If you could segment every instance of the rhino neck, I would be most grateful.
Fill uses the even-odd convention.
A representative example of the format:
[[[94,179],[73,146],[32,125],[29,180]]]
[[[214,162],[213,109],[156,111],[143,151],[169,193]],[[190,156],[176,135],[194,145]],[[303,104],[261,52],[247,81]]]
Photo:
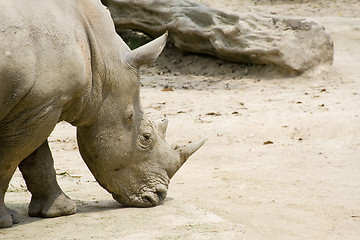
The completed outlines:
[[[95,1],[90,1],[82,6],[83,10],[82,21],[84,26],[84,30],[82,36],[83,40],[79,47],[82,49],[84,62],[86,67],[86,84],[79,95],[73,98],[64,108],[64,112],[61,118],[75,126],[80,126],[92,124],[96,115],[101,107],[103,102],[111,92],[114,79],[118,79],[122,71],[122,65],[124,65],[123,54],[130,50],[116,32],[111,18],[109,12],[100,4]]]

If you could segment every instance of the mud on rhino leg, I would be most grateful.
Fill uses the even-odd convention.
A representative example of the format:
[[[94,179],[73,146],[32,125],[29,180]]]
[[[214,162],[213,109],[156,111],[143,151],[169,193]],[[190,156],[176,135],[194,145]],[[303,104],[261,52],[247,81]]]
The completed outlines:
[[[28,190],[31,192],[32,196],[28,212],[29,216],[36,217],[55,217],[74,214],[76,211],[76,204],[67,196],[63,193],[56,180],[56,172],[55,172],[53,159],[48,144],[47,139],[43,144],[30,155],[20,163],[19,167],[26,182]]]
[[[17,212],[16,211],[6,207],[4,201],[5,194],[12,176],[14,173],[16,169],[16,165],[12,166],[3,166],[1,159],[0,162],[0,228],[9,227],[19,222],[19,216]]]

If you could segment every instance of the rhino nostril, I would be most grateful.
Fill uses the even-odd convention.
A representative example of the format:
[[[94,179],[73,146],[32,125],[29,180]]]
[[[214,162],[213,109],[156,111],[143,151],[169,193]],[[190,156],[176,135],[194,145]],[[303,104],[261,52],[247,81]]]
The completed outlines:
[[[143,198],[145,201],[150,203],[153,204],[154,200],[149,196],[144,196]]]
[[[158,195],[157,197],[154,193],[150,193],[151,192],[147,193],[144,193],[141,197],[145,204],[144,206],[147,207],[151,206],[155,206],[159,204],[159,202]]]
[[[166,198],[167,192],[166,190],[162,189],[158,189],[156,190],[156,194],[158,197],[160,202],[164,200]]]
[[[166,198],[167,192],[167,188],[163,186],[160,186],[156,187],[154,192],[147,192],[142,194],[141,197],[144,202],[147,206],[152,205],[150,206],[155,206],[159,204]]]

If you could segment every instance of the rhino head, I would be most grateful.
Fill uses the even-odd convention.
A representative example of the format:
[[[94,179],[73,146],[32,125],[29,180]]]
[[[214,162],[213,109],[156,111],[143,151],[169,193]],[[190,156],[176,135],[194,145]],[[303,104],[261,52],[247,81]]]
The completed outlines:
[[[157,205],[165,199],[170,180],[188,158],[192,154],[204,144],[204,140],[184,146],[171,146],[165,142],[165,133],[167,126],[167,119],[153,122],[145,116],[140,103],[140,92],[139,69],[141,65],[153,63],[165,46],[167,34],[164,35],[135,50],[123,49],[117,70],[107,74],[110,79],[107,94],[103,98],[100,108],[91,123],[77,128],[77,134],[80,153],[99,184],[112,194],[114,199],[124,206],[148,207]]]

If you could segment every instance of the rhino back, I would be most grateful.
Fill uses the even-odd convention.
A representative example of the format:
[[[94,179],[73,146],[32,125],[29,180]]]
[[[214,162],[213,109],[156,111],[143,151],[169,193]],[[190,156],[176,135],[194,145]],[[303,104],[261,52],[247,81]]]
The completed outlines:
[[[34,1],[19,0],[15,1],[0,1],[0,110],[0,121],[10,122],[22,114],[33,114],[30,110],[45,104],[49,106],[48,109],[65,107],[74,99],[82,95],[91,78],[89,59],[90,55],[84,27],[83,15],[78,1],[32,0]]]

